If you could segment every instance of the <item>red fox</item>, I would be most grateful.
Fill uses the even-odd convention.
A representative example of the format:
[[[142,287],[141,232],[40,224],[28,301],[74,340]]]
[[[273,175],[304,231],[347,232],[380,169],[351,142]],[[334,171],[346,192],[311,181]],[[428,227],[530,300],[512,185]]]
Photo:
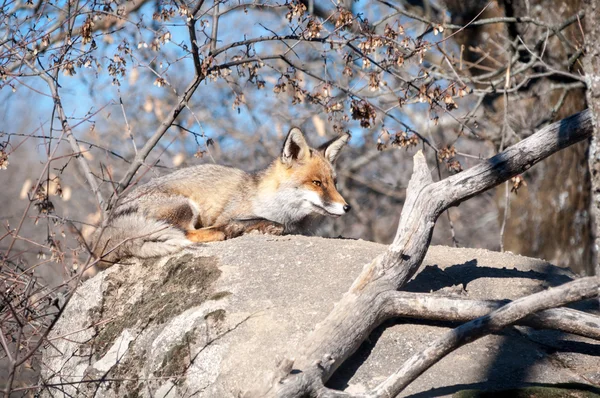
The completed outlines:
[[[109,218],[106,228],[96,234],[95,256],[102,260],[98,265],[105,268],[125,257],[132,256],[146,258],[171,254],[196,242],[218,241],[236,237],[248,232],[255,231],[272,234],[307,233],[325,216],[338,217],[348,212],[351,208],[336,189],[336,174],[333,166],[341,150],[350,139],[350,134],[344,134],[326,143],[317,149],[310,148],[302,131],[295,126],[288,133],[280,156],[264,170],[251,174],[235,168],[216,165],[202,165],[184,168],[167,175],[153,179],[124,196],[117,204]]]

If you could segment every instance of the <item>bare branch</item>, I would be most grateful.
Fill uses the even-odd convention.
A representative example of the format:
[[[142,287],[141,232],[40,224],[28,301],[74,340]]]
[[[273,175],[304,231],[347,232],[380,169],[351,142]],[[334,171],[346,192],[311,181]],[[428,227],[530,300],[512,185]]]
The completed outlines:
[[[433,183],[423,155],[418,152],[414,159],[414,170],[407,192],[407,196],[395,239],[386,252],[365,266],[362,272],[334,309],[308,338],[294,365],[300,372],[288,375],[286,382],[273,385],[269,395],[282,396],[304,393],[320,387],[319,383],[326,381],[337,368],[360,346],[371,330],[388,317],[385,308],[385,292],[394,291],[404,286],[414,274],[424,259],[437,218],[443,211],[503,182],[515,175],[521,173],[540,161],[561,149],[587,138],[593,133],[590,111],[585,111],[548,126],[535,134],[475,167],[438,182]],[[334,330],[338,334],[334,340],[330,338]]]
[[[215,3],[213,9],[213,13],[212,30],[210,40],[210,48],[211,52],[215,50],[216,49],[218,32],[219,16],[219,10],[220,0],[215,0]]]
[[[63,108],[59,93],[57,84],[54,78],[38,69],[35,65],[26,59],[23,59],[30,69],[39,74],[42,79],[46,82],[51,92],[61,125],[63,131],[64,131],[68,141],[74,154],[80,154],[82,151],[77,140],[74,136]],[[97,200],[98,204],[101,209],[105,207],[105,202],[94,175],[93,174],[86,159],[80,155],[75,155],[76,159],[92,190]]]
[[[385,292],[387,309],[390,317],[432,320],[436,321],[465,322],[484,316],[511,302],[507,300],[476,300],[460,297],[451,297],[425,293],[418,293],[395,291]],[[552,329],[600,340],[600,317],[583,312],[567,308],[554,308],[541,311],[519,320],[518,324],[532,327],[538,329]]]
[[[124,2],[123,9],[117,13],[111,14],[104,12],[106,16],[95,23],[93,27],[93,31],[106,31],[113,27],[127,15],[137,11],[149,1],[147,0],[140,0],[138,1],[128,1]],[[86,13],[79,9],[78,12],[74,13],[69,17],[61,18],[50,28],[45,31],[43,35],[48,35],[49,39],[48,46],[64,41],[68,36],[73,34],[72,30],[65,31],[61,30],[68,25],[72,27],[75,22],[75,18]],[[37,56],[33,53],[28,53],[25,58],[18,62],[14,62],[4,67],[8,71],[12,71],[20,67],[26,61],[32,61]],[[52,35],[55,31],[60,31],[56,34]]]
[[[574,302],[597,297],[600,279],[596,277],[588,277],[576,280],[557,287],[521,298],[485,316],[462,325],[446,334],[429,345],[427,349],[414,355],[395,373],[373,391],[367,397],[389,397],[398,395],[405,387],[422,373],[442,358],[459,347],[491,333],[499,331],[531,314],[547,309],[558,307]]]
[[[206,75],[196,75],[176,104],[169,113],[152,136],[138,152],[126,173],[119,182],[116,190],[117,194],[121,193],[128,187],[136,173],[143,164],[149,154],[177,118],[181,112],[186,106],[199,85],[204,79]],[[256,57],[238,60],[211,67],[207,69],[207,74],[214,71],[245,63],[254,62],[270,59],[279,59],[281,56],[269,56],[265,57]],[[112,208],[118,199],[118,195],[114,195],[108,208]]]
[[[184,108],[203,79],[200,75],[196,75],[179,99],[177,104],[173,107],[166,118],[162,122],[155,132],[141,149],[137,153],[126,173],[117,185],[116,192],[119,193],[123,192],[129,185],[134,176],[152,150],[171,126]],[[118,196],[114,195],[109,206],[109,210],[116,202]]]

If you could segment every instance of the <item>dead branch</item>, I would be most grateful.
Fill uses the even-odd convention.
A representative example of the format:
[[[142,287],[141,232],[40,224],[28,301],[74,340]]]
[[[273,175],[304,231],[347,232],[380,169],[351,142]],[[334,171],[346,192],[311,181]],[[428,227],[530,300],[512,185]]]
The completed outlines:
[[[386,307],[390,318],[407,318],[451,322],[466,322],[486,315],[511,302],[507,300],[475,300],[459,297],[449,297],[426,293],[418,293],[395,291],[385,292]],[[553,329],[594,339],[600,340],[600,317],[577,310],[566,308],[552,308],[535,313],[521,319],[517,323],[521,325],[532,327],[536,329]]]
[[[546,127],[535,134],[471,169],[434,183],[422,152],[415,154],[413,174],[408,187],[406,200],[401,216],[395,239],[387,251],[366,265],[349,290],[324,321],[320,323],[307,339],[293,366],[293,371],[282,380],[273,384],[264,394],[268,396],[280,396],[289,397],[315,393],[333,373],[360,345],[373,329],[389,318],[384,293],[397,290],[406,284],[420,266],[426,254],[437,218],[443,211],[495,186],[524,171],[545,158],[562,149],[591,136],[592,124],[590,112],[587,110]]]
[[[422,373],[445,356],[460,347],[493,332],[497,332],[525,317],[541,310],[562,306],[574,302],[598,296],[599,277],[588,277],[576,280],[557,287],[521,298],[494,311],[488,315],[476,319],[448,332],[437,340],[430,344],[428,348],[414,355],[397,371],[366,397],[392,397],[398,394]]]

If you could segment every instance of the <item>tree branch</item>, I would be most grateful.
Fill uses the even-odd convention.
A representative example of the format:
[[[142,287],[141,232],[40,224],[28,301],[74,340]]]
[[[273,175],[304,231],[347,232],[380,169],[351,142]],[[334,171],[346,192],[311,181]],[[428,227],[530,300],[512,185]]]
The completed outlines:
[[[107,31],[113,27],[127,15],[138,10],[149,1],[147,0],[140,0],[136,1],[128,1],[124,2],[122,11],[113,14],[105,12],[106,17],[102,18],[93,25],[93,32],[102,31]],[[66,26],[75,24],[74,23],[75,18],[83,14],[83,12],[77,12],[70,17],[58,21],[49,29],[44,32],[44,35],[50,35],[56,31],[60,31],[55,35],[51,36],[47,46],[45,47],[51,47],[53,44],[64,41],[68,35],[67,31],[61,30]],[[25,60],[30,61],[34,60],[37,55],[29,53],[19,62],[15,62],[8,64],[5,68],[6,71],[13,71],[21,66]],[[32,43],[40,39],[41,39],[41,36],[29,41]]]
[[[126,173],[119,182],[116,188],[116,194],[122,193],[129,185],[134,176],[152,150],[167,131],[185,107],[204,77],[200,75],[196,75],[190,83],[176,104],[171,110],[168,115],[161,123],[155,132],[138,152],[131,164]],[[118,199],[118,195],[113,195],[108,209],[112,208]]]
[[[126,173],[119,182],[115,192],[118,194],[122,193],[128,187],[136,173],[142,165],[149,154],[166,132],[172,125],[181,112],[186,106],[199,85],[211,72],[237,65],[252,62],[258,62],[270,59],[280,59],[279,55],[274,56],[256,57],[242,59],[225,63],[208,68],[205,74],[195,76],[186,89],[183,95],[179,97],[178,103],[171,110],[152,136],[138,152]],[[118,195],[113,195],[108,209],[112,208],[118,199]]]
[[[28,60],[24,58],[22,60],[26,63],[28,67],[40,76],[47,84],[51,92],[61,125],[63,131],[64,131],[68,141],[74,154],[79,154],[83,152],[73,134],[71,127],[68,122],[67,117],[64,111],[58,90],[57,84],[54,78],[38,69],[35,65]],[[75,155],[77,162],[88,182],[91,188],[93,193],[96,197],[98,204],[101,209],[105,207],[105,202],[96,180],[85,158],[81,155]]]
[[[462,325],[455,329],[450,331],[432,343],[424,350],[414,355],[397,371],[371,393],[365,396],[372,398],[396,396],[422,373],[445,356],[461,346],[476,340],[488,334],[499,331],[533,313],[543,310],[561,306],[585,299],[597,297],[600,279],[596,277],[588,277],[576,280],[557,287],[521,298],[496,310],[489,314]]]
[[[265,394],[269,396],[295,396],[304,393],[317,391],[332,374],[360,345],[373,329],[389,317],[384,293],[397,290],[406,284],[420,266],[426,254],[437,218],[444,211],[523,172],[550,155],[592,135],[591,113],[587,110],[546,127],[535,134],[475,167],[435,183],[431,182],[431,177],[423,153],[416,153],[414,171],[407,190],[407,196],[395,239],[387,251],[366,265],[349,290],[324,321],[320,323],[307,339],[294,364],[294,371],[280,382],[274,383]]]
[[[453,322],[466,322],[486,315],[510,303],[510,300],[476,300],[459,297],[451,297],[425,293],[418,293],[395,291],[385,292],[387,311],[390,318],[407,318],[425,320]],[[577,310],[566,308],[555,308],[541,311],[521,319],[516,323],[537,329],[552,329],[593,339],[600,340],[600,317]]]

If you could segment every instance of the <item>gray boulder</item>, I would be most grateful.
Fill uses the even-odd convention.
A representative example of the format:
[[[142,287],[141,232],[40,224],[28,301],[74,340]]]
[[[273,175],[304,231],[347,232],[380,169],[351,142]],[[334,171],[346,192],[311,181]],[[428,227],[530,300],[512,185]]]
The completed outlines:
[[[116,265],[87,281],[80,287],[50,336],[52,342],[43,353],[44,370],[42,376],[46,396],[147,397],[237,397],[269,376],[279,360],[293,356],[311,330],[330,312],[365,264],[385,249],[383,245],[362,241],[293,236],[278,237],[251,235],[228,241],[201,245],[169,257]],[[552,331],[538,331],[516,326],[500,334],[485,337],[454,352],[430,369],[405,390],[404,395],[419,397],[451,395],[461,390],[506,388],[559,383],[582,383],[600,385],[600,345],[596,341]],[[575,278],[571,273],[540,260],[483,250],[431,247],[422,268],[405,289],[420,292],[439,291],[480,299],[514,299]],[[451,327],[447,324],[396,320],[376,329],[355,355],[340,368],[329,382],[328,386],[354,392],[366,391],[381,382],[408,358]]]

